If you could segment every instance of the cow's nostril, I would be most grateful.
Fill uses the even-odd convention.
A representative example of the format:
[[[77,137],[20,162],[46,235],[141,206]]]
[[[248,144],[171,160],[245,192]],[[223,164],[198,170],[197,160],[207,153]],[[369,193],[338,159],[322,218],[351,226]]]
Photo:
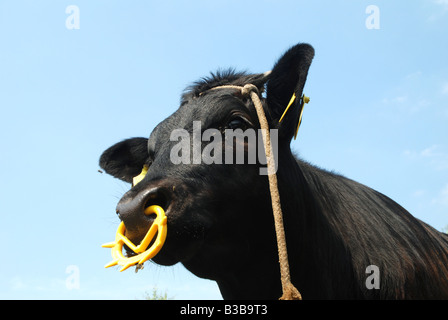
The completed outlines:
[[[169,198],[166,191],[164,189],[158,188],[149,194],[147,198],[146,202],[144,206],[144,210],[149,207],[153,205],[157,205],[161,207],[166,211],[169,205]]]
[[[170,204],[171,198],[168,190],[162,187],[155,187],[155,188],[143,190],[143,191],[131,198],[125,198],[120,201],[117,206],[117,213],[122,221],[125,223],[127,229],[139,229],[147,225],[157,216],[152,214],[146,215],[144,213],[147,208],[153,205],[161,206],[166,212]]]

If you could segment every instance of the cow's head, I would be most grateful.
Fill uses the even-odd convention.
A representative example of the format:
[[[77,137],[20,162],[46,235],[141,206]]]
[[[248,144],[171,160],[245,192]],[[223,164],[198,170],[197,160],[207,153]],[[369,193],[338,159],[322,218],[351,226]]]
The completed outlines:
[[[229,84],[240,86],[251,83],[258,88],[270,129],[278,129],[278,168],[279,179],[288,174],[287,167],[293,159],[289,145],[295,131],[299,114],[299,98],[294,102],[283,121],[278,122],[293,94],[300,98],[314,53],[313,48],[306,44],[299,44],[287,51],[275,65],[270,73],[254,74],[222,72],[194,84],[183,95],[179,109],[156,127],[148,138],[132,138],[118,143],[106,150],[101,156],[100,165],[108,174],[128,182],[140,173],[144,165],[150,166],[148,172],[141,182],[134,186],[122,197],[117,206],[117,214],[126,226],[126,236],[135,243],[139,243],[151,224],[153,217],[143,214],[146,207],[156,204],[164,208],[167,216],[168,233],[166,241],[161,251],[153,260],[158,264],[169,265],[181,262],[196,275],[224,282],[226,277],[233,277],[244,269],[244,273],[262,273],[256,269],[272,261],[274,275],[278,280],[277,251],[267,175],[260,174],[263,149],[259,139],[249,139],[249,133],[245,139],[231,138],[235,143],[228,143],[227,133],[240,129],[246,133],[252,132],[258,138],[260,125],[251,99],[241,95],[240,91],[226,88],[211,90],[216,87]],[[250,160],[248,152],[256,152],[256,161]],[[233,153],[244,152],[243,162]],[[226,289],[224,284],[220,289],[225,294]],[[266,87],[266,95],[262,93]]]

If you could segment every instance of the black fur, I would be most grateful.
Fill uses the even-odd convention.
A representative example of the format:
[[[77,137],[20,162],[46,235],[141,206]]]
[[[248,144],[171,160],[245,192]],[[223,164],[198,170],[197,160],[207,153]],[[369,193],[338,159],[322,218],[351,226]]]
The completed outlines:
[[[289,146],[297,120],[298,101],[279,126],[278,120],[293,92],[300,98],[314,53],[312,46],[300,44],[291,48],[275,65],[268,79],[264,74],[253,75],[231,71],[220,72],[193,85],[184,92],[180,108],[156,127],[149,138],[136,138],[123,141],[105,151],[100,160],[100,166],[109,174],[128,182],[139,173],[144,164],[152,164],[144,180],[124,195],[117,208],[120,216],[128,227],[128,236],[136,242],[140,241],[152,220],[143,214],[144,207],[150,204],[159,204],[165,208],[168,219],[168,237],[161,251],[153,260],[159,264],[170,265],[180,262],[197,276],[216,280],[225,299],[278,299],[281,295],[280,277],[276,242],[267,177],[258,174],[259,165],[180,164],[175,166],[170,160],[170,151],[175,142],[170,141],[170,133],[177,128],[183,128],[191,132],[193,120],[200,120],[203,129],[225,127],[235,114],[247,120],[251,127],[259,128],[253,105],[233,90],[208,90],[214,87],[226,84],[242,85],[254,82],[261,90],[265,84],[268,90],[263,101],[270,127],[279,129],[278,180],[284,219],[292,282],[306,299],[397,299],[448,298],[448,237],[415,218],[387,196],[340,175],[323,170],[293,156]],[[380,272],[380,289],[368,289],[366,267],[376,265]]]

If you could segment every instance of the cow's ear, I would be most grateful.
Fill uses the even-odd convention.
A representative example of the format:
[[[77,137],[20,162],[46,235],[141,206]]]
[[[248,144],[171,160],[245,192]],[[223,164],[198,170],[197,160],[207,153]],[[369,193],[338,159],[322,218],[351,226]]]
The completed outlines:
[[[267,92],[266,97],[273,125],[279,129],[279,138],[291,140],[295,133],[299,119],[302,102],[301,99],[309,68],[314,56],[314,48],[307,44],[299,44],[289,49],[278,61],[272,70],[267,83]],[[295,94],[295,98],[280,123],[278,123],[288,105]]]
[[[117,178],[127,182],[132,182],[133,177],[137,176],[141,171],[148,158],[148,138],[131,138],[118,143],[105,150],[101,156],[99,162],[100,167],[105,170],[105,172]]]

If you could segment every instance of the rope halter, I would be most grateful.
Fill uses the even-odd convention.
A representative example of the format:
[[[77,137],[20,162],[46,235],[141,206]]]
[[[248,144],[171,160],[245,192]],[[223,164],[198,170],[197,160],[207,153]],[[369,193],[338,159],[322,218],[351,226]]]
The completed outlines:
[[[267,162],[269,185],[273,212],[277,241],[282,288],[283,294],[279,300],[301,300],[302,297],[300,293],[291,282],[288,258],[282,212],[278,187],[275,162],[272,149],[268,123],[265,114],[262,103],[259,97],[257,87],[252,84],[247,84],[243,86],[227,85],[218,86],[208,90],[222,89],[227,88],[240,90],[243,96],[249,96],[254,104],[261,128],[264,133],[262,136]],[[295,94],[291,100],[282,117],[287,111],[295,98]],[[306,99],[303,99],[302,110]],[[296,131],[297,132],[300,121],[299,122]]]

